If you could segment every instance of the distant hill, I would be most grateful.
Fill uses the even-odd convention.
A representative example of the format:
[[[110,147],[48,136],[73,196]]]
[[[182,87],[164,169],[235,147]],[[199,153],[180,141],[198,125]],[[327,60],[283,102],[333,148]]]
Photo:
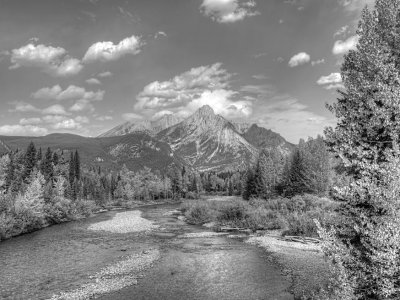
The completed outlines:
[[[53,134],[41,137],[14,137],[0,136],[0,140],[4,141],[12,150],[21,149],[25,150],[29,143],[33,141],[36,146],[45,149],[49,147],[55,150],[62,150],[71,151],[78,150],[83,164],[88,165],[102,166],[104,168],[112,170],[119,170],[124,163],[130,169],[136,170],[141,169],[146,166],[156,170],[165,171],[171,163],[183,164],[179,158],[176,159],[169,145],[157,140],[145,133],[135,133],[127,135],[107,138],[91,138],[68,134]],[[0,153],[9,152],[4,149],[0,148]]]
[[[75,149],[80,152],[82,163],[88,165],[98,165],[110,170],[118,170],[124,165],[133,170],[138,170],[146,167],[163,172],[173,163],[186,166],[200,171],[220,171],[242,169],[255,162],[260,151],[264,149],[278,149],[282,154],[286,155],[290,153],[294,146],[277,133],[254,124],[244,123],[233,123],[216,114],[210,106],[203,106],[188,118],[181,120],[173,115],[166,115],[156,121],[143,121],[135,123],[128,122],[116,127],[96,138],[92,138],[69,134],[52,134],[41,137],[20,137],[0,136],[0,154],[19,148],[25,150],[31,140],[45,150],[48,146],[54,150],[74,151]]]

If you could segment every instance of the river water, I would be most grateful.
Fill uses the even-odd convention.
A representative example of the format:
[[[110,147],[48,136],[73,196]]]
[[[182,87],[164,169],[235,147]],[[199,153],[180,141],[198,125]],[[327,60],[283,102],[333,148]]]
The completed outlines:
[[[278,267],[268,258],[268,254],[254,246],[246,244],[238,239],[233,239],[222,236],[185,238],[184,234],[208,231],[202,227],[188,225],[173,216],[164,213],[176,209],[177,205],[159,205],[140,208],[144,217],[155,222],[161,227],[149,233],[126,233],[122,234],[92,231],[87,229],[91,224],[111,219],[117,212],[106,212],[88,219],[54,226],[36,232],[11,239],[0,243],[0,299],[47,299],[62,291],[69,291],[78,288],[87,281],[89,277],[111,263],[117,262],[128,255],[142,252],[155,247],[161,251],[161,259],[150,269],[144,272],[136,285],[103,296],[99,299],[167,299],[236,299],[240,300],[255,299],[293,299],[292,295],[287,292],[290,286],[290,281],[282,275]]]

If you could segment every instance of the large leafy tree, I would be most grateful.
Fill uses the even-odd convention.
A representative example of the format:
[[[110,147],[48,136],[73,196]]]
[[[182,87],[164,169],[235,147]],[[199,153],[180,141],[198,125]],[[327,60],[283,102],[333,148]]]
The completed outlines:
[[[343,220],[333,233],[321,230],[321,235],[325,238],[324,249],[331,259],[336,274],[340,275],[334,283],[335,288],[330,297],[336,299],[399,299],[400,259],[400,228],[399,217],[400,190],[399,186],[400,178],[399,142],[400,126],[400,58],[399,54],[400,44],[400,0],[377,0],[375,10],[364,9],[358,30],[359,40],[356,50],[349,52],[345,57],[341,72],[345,88],[336,104],[330,107],[337,117],[337,126],[326,130],[328,144],[335,154],[342,159],[346,173],[351,179],[350,185],[344,188],[337,189],[336,199],[343,201],[341,212]]]

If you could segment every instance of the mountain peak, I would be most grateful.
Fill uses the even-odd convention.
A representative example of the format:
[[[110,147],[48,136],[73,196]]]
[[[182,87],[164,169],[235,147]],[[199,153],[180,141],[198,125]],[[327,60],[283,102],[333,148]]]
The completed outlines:
[[[201,107],[197,110],[196,114],[207,115],[213,115],[215,114],[213,109],[208,105],[205,105]]]

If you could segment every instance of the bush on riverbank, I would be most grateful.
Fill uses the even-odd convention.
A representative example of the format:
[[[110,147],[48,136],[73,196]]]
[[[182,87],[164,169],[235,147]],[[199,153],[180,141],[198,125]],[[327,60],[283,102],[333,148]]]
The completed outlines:
[[[215,222],[220,226],[226,226],[244,228],[248,228],[253,230],[273,230],[278,229],[283,230],[285,235],[296,235],[314,237],[318,237],[317,229],[313,220],[316,219],[322,224],[327,225],[334,223],[336,203],[326,198],[321,198],[311,195],[304,195],[294,197],[290,199],[284,198],[279,198],[267,201],[256,199],[246,202],[241,200],[225,201],[188,201],[184,202],[181,208],[190,224],[203,224],[209,222]]]

